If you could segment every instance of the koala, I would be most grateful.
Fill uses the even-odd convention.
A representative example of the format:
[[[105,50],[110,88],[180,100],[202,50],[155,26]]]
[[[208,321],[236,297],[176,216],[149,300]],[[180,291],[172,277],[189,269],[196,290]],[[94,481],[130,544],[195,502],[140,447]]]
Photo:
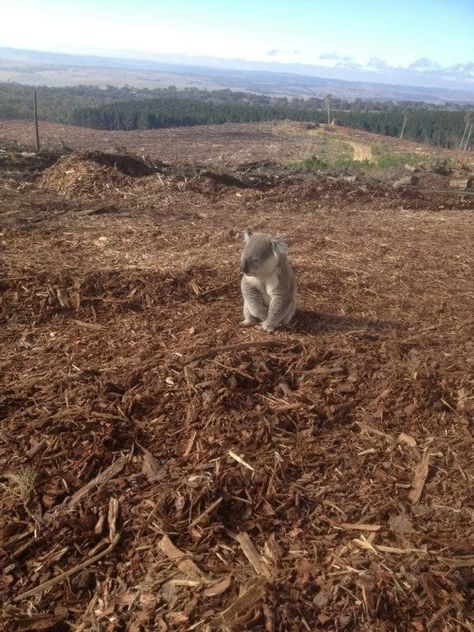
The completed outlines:
[[[244,304],[243,308],[244,320],[242,324],[246,326],[260,322],[265,331],[272,332],[278,327],[289,322],[294,314],[296,307],[297,287],[294,273],[287,260],[287,246],[283,240],[270,234],[253,232],[247,229],[244,233],[245,246],[242,253],[240,270],[243,274],[241,288]]]

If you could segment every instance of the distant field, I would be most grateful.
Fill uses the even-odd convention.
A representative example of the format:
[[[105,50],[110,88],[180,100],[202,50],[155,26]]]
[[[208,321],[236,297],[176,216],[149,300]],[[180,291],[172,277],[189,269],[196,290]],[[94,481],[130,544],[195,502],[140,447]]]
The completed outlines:
[[[301,74],[302,67],[296,74],[277,64],[264,68],[229,68],[224,60],[209,59],[185,58],[178,59],[166,55],[160,60],[126,59],[78,55],[67,55],[30,50],[17,50],[0,47],[0,80],[32,85],[57,87],[85,85],[104,86],[108,85],[142,87],[151,89],[172,84],[178,87],[221,88],[275,96],[300,97],[324,96],[329,93],[335,97],[405,101],[422,101],[441,104],[451,100],[460,103],[472,103],[474,98],[473,90],[463,86],[439,88],[396,84],[378,83],[372,72],[357,80],[348,75],[345,80],[327,77],[327,69],[319,67],[317,75],[313,74],[315,67],[308,75]]]
[[[150,71],[145,70],[131,71],[125,69],[77,67],[50,67],[38,68],[26,65],[22,67],[12,68],[0,61],[0,82],[11,82],[39,86],[47,85],[53,87],[80,86],[78,85],[88,86],[92,85],[104,87],[110,85],[122,86],[129,85],[139,88],[146,88],[150,89],[174,85],[179,88],[183,88],[198,85],[203,88],[214,89],[222,87],[218,81],[214,81],[212,77],[202,78],[198,82],[194,76],[179,73]]]

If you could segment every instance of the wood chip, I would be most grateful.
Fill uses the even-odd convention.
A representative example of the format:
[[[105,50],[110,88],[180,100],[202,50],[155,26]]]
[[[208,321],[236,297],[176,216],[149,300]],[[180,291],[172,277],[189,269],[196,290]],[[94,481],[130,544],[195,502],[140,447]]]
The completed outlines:
[[[197,283],[193,280],[192,279],[189,283],[189,285],[192,290],[195,294],[196,296],[200,296],[202,292],[201,289]]]
[[[229,575],[216,582],[203,590],[203,594],[207,597],[211,597],[223,594],[225,592],[226,592],[232,583],[232,577]]]
[[[395,533],[403,535],[403,534],[414,533],[413,525],[409,516],[405,511],[401,513],[390,517],[389,522],[390,529]]]
[[[356,523],[350,524],[352,523],[340,523],[338,526],[343,529],[352,530],[366,531],[373,532],[379,531],[381,529],[381,525],[376,524]]]
[[[256,603],[265,595],[267,580],[261,577],[253,581],[245,590],[228,608],[221,612],[220,616],[224,624],[232,624],[238,617],[244,613],[249,613]]]
[[[234,452],[231,450],[228,451],[229,456],[238,462],[245,467],[252,471],[255,471],[254,468],[238,455]]]
[[[417,504],[421,498],[423,490],[429,471],[429,462],[430,460],[429,453],[425,453],[422,459],[415,469],[415,472],[412,484],[412,488],[408,495],[409,500],[413,504]]]
[[[408,555],[414,553],[423,554],[425,555],[429,553],[429,551],[423,549],[411,548],[403,548],[395,547],[384,545],[375,545],[370,543],[363,537],[359,539],[354,539],[353,541],[362,548],[366,549],[378,554],[382,552],[386,553],[390,553],[404,555]]]
[[[181,571],[191,579],[196,580],[205,580],[206,576],[190,558],[186,553],[182,551],[173,544],[169,537],[165,535],[159,543],[159,547],[167,557],[175,563]]]
[[[429,551],[422,549],[412,548],[408,548],[402,549],[402,548],[383,545],[374,545],[377,550],[381,552],[384,552],[404,555],[414,553],[424,554],[428,554]]]
[[[378,555],[378,547],[376,547],[367,539],[363,536],[359,537],[361,538],[355,538],[353,541],[357,544],[362,548],[372,551],[374,554]]]
[[[119,511],[119,501],[115,498],[111,498],[109,502],[108,514],[109,536],[109,542],[116,540],[117,536],[117,523]]]
[[[40,441],[36,443],[36,441],[34,444],[26,454],[27,458],[32,458],[34,457],[41,452],[42,452],[46,449],[48,444],[45,440]]]
[[[417,443],[414,437],[403,432],[399,434],[398,439],[399,443],[404,443],[410,446],[415,447],[417,446]]]
[[[143,462],[142,467],[142,472],[150,483],[158,482],[166,478],[167,474],[165,468],[161,466],[152,454],[146,449],[142,448],[144,452]]]
[[[255,546],[251,540],[247,532],[241,532],[236,537],[245,555],[253,567],[256,573],[263,576],[270,577],[271,573],[267,562],[258,552]]]

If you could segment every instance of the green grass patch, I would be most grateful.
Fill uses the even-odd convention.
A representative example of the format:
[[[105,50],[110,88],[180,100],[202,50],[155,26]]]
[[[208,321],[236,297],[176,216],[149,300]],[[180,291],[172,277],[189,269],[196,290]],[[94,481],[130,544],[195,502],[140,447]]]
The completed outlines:
[[[374,166],[372,163],[366,160],[362,161],[356,161],[349,157],[343,155],[330,159],[324,159],[317,155],[313,155],[301,161],[294,162],[289,165],[291,169],[298,172],[316,172],[332,170],[363,170]]]
[[[317,152],[308,157],[290,164],[292,170],[298,172],[322,172],[330,170],[351,171],[359,172],[377,169],[380,170],[398,168],[402,168],[406,165],[417,167],[420,163],[430,161],[430,155],[426,153],[419,153],[398,151],[392,145],[383,142],[375,143],[364,142],[360,144],[370,145],[372,152],[372,160],[354,161],[354,151],[351,145],[343,139],[322,133],[318,135],[320,141],[317,147],[312,147]]]
[[[329,164],[327,161],[316,155],[314,155],[304,160],[300,163],[296,163],[296,166],[300,165],[301,170],[308,171],[314,171],[325,170],[329,168]]]
[[[359,161],[352,158],[343,156],[334,160],[332,167],[338,169],[365,169],[373,167],[373,163],[368,160]]]
[[[293,162],[290,166],[294,171],[311,172],[324,171],[333,169],[342,170],[354,170],[359,171],[363,170],[399,168],[407,165],[416,166],[428,160],[428,156],[409,153],[397,153],[384,149],[372,148],[373,152],[373,160],[356,161],[345,152],[340,153],[339,155],[325,156],[313,155],[301,161]]]
[[[406,165],[416,166],[427,159],[427,155],[423,154],[417,154],[409,152],[394,152],[389,146],[383,145],[374,145],[372,149],[374,160],[373,164],[379,168],[391,168],[402,167]]]

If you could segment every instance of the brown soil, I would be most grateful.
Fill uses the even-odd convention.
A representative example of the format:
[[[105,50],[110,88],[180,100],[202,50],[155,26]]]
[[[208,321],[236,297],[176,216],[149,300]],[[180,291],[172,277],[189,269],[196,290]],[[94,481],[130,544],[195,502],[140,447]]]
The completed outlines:
[[[70,155],[48,166],[34,179],[0,178],[2,269],[0,437],[1,618],[5,630],[130,630],[253,630],[281,632],[312,630],[406,631],[471,629],[474,549],[472,485],[473,481],[474,356],[473,285],[474,195],[414,189],[395,190],[380,183],[277,174],[274,167],[253,165],[224,174],[159,167],[150,176],[131,173],[126,158],[109,163],[99,155]],[[241,232],[246,226],[285,234],[299,285],[299,307],[292,325],[270,336],[258,328],[242,329],[238,268]]]
[[[291,161],[300,160],[319,153],[321,141],[321,129],[346,142],[354,142],[359,145],[374,142],[382,142],[394,151],[432,156],[437,159],[441,156],[467,161],[466,152],[443,150],[411,141],[383,136],[336,126],[322,126],[315,134],[308,124],[288,121],[258,123],[213,125],[168,129],[121,131],[106,131],[52,123],[40,123],[41,144],[44,149],[62,151],[67,148],[77,151],[96,149],[122,154],[131,153],[176,164],[183,163],[226,166],[234,168],[236,164],[254,161],[274,161],[285,164]],[[31,123],[23,121],[0,121],[0,145],[20,144],[30,148],[34,147],[34,128]]]

